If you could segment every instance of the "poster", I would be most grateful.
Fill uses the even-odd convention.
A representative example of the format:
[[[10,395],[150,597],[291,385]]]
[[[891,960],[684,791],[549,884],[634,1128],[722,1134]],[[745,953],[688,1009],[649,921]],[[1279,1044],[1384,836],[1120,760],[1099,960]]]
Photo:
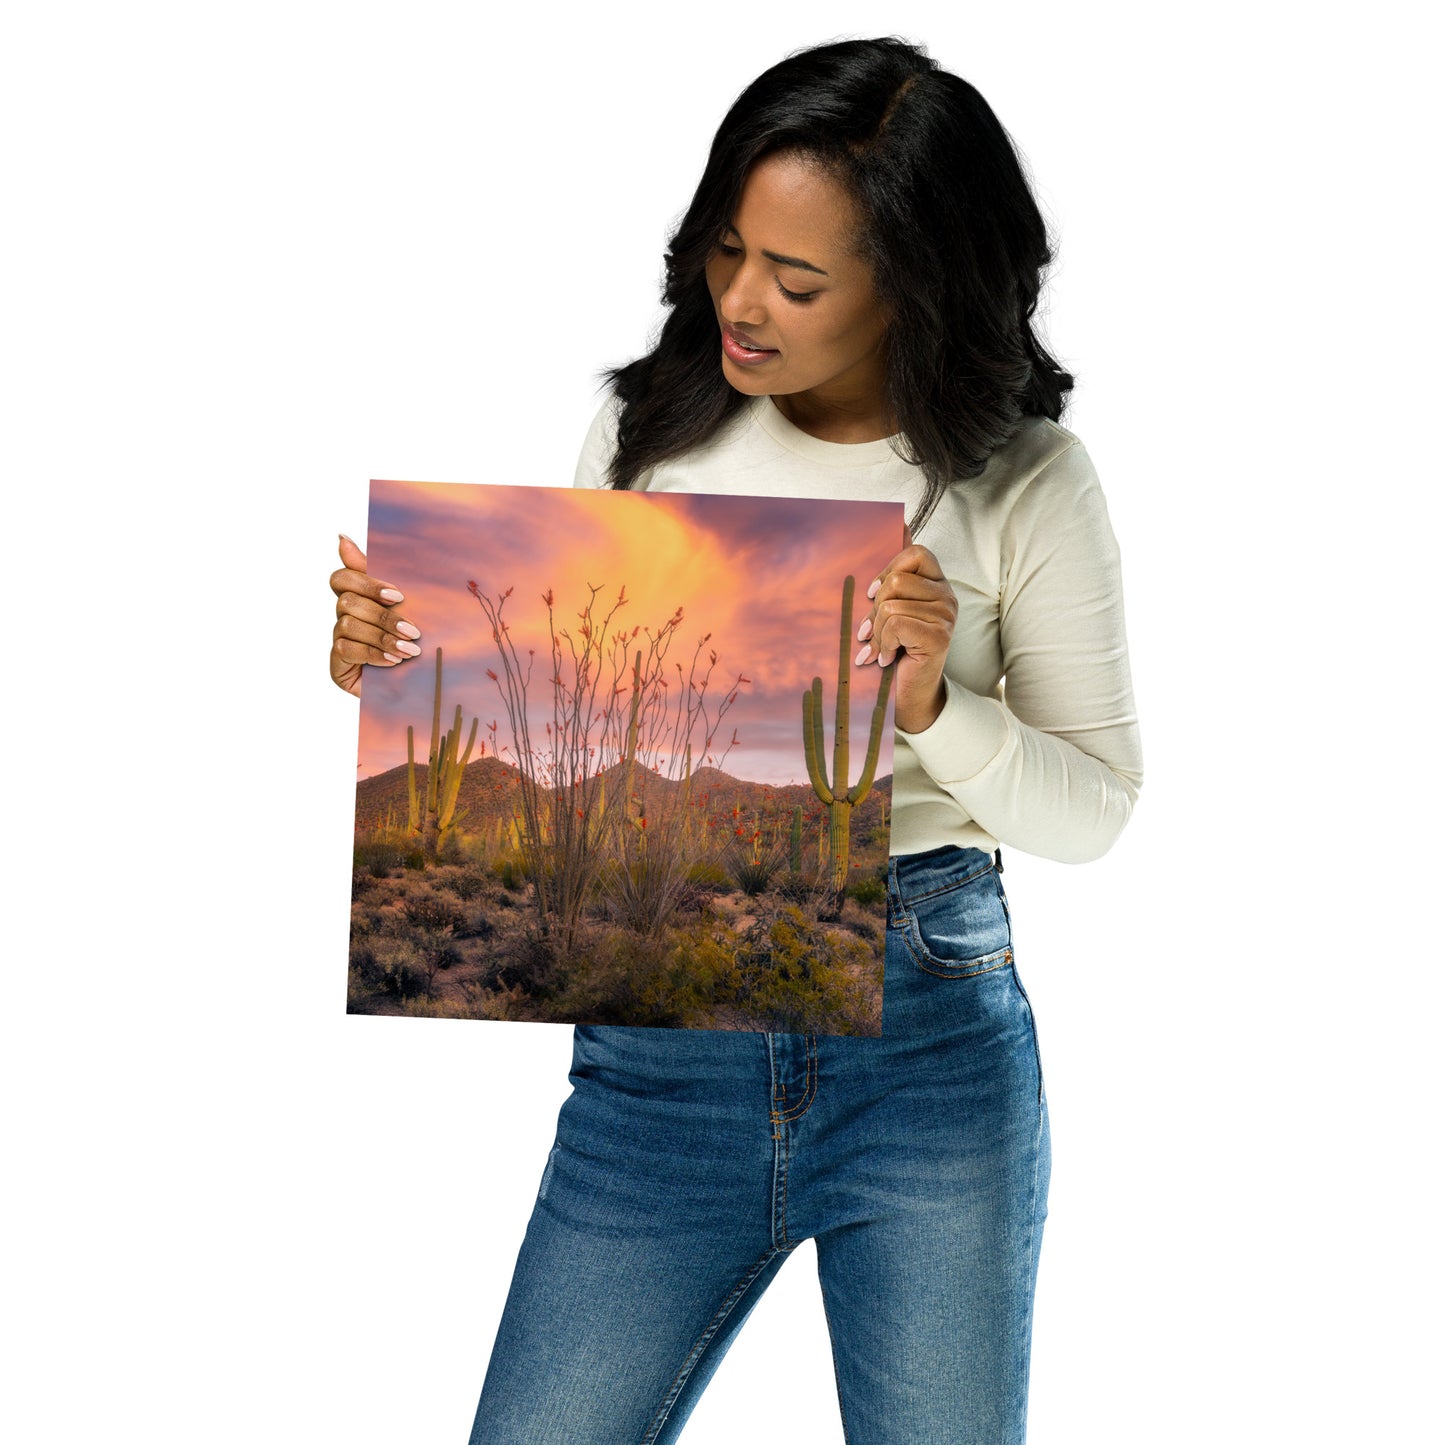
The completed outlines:
[[[868,585],[903,543],[903,504],[470,484],[373,481],[368,570],[405,591],[401,613],[421,629],[421,655],[393,668],[368,668],[361,693],[347,1012],[543,1022],[880,1035],[893,737],[890,669],[853,663]]]

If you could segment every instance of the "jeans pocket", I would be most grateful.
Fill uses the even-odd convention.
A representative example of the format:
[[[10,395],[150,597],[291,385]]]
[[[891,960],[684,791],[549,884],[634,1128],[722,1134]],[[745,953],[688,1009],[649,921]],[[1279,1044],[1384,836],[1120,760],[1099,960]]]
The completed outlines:
[[[965,879],[901,904],[902,934],[918,968],[936,976],[954,978],[971,977],[1013,964],[1010,918],[995,867],[991,865]]]

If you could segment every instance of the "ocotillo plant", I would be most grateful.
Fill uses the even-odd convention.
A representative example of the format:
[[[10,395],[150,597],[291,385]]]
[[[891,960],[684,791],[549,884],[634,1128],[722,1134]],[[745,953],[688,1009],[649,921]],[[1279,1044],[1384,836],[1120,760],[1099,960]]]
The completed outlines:
[[[435,861],[442,836],[462,817],[455,810],[462,775],[476,740],[478,721],[474,717],[465,750],[459,756],[462,710],[457,704],[452,728],[443,735],[440,729],[443,661],[442,650],[437,648],[432,728],[426,785],[425,809],[421,816],[422,851],[428,860]],[[408,778],[409,822],[415,829],[419,805],[415,774],[413,729],[408,726]]]
[[[848,873],[851,811],[869,795],[875,774],[888,695],[895,664],[880,669],[879,688],[871,720],[864,766],[858,781],[849,787],[849,713],[853,601],[855,580],[850,574],[843,583],[832,781],[827,778],[824,761],[822,677],[815,677],[810,691],[803,694],[803,728],[806,765],[815,793],[828,808],[832,887],[839,893],[846,886]]]
[[[739,675],[720,697],[708,690],[719,657],[700,639],[687,668],[666,654],[682,623],[681,607],[661,627],[617,627],[617,614],[627,603],[625,586],[611,603],[598,600],[603,588],[592,585],[575,627],[559,626],[551,587],[543,593],[547,638],[546,661],[531,647],[520,653],[503,612],[513,587],[492,596],[473,581],[466,584],[488,619],[501,670],[487,669],[505,705],[518,776],[523,845],[540,932],[570,953],[577,939],[584,909],[611,874],[625,881],[628,910],[646,912],[645,927],[658,927],[670,894],[653,888],[665,857],[670,880],[681,844],[694,753],[719,766],[733,744],[715,742],[723,718],[747,679]],[[681,785],[676,791],[646,788],[649,773]],[[534,659],[544,669],[531,694],[539,719],[528,709]],[[533,733],[536,719],[544,722],[545,741]],[[686,865],[677,865],[678,890],[685,879]]]

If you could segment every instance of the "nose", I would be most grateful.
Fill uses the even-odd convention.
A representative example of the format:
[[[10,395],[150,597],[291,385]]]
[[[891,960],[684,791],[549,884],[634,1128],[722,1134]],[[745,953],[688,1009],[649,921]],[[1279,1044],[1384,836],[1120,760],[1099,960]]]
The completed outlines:
[[[765,295],[760,274],[744,261],[739,261],[729,277],[719,300],[719,310],[724,321],[740,328],[754,328],[767,324],[767,311],[762,299]]]

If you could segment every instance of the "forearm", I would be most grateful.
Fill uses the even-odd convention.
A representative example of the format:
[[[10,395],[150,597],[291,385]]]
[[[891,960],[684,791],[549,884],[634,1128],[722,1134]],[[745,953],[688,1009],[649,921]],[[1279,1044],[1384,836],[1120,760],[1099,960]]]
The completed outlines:
[[[957,801],[978,824],[1002,843],[1060,862],[1089,862],[1105,854],[1125,827],[1143,781],[1138,732],[1132,712],[1103,726],[1088,729],[1088,741],[1101,755],[1083,749],[1066,738],[1022,722],[1001,701],[974,693],[945,677],[947,701],[937,720],[920,734],[899,733],[934,783]]]

